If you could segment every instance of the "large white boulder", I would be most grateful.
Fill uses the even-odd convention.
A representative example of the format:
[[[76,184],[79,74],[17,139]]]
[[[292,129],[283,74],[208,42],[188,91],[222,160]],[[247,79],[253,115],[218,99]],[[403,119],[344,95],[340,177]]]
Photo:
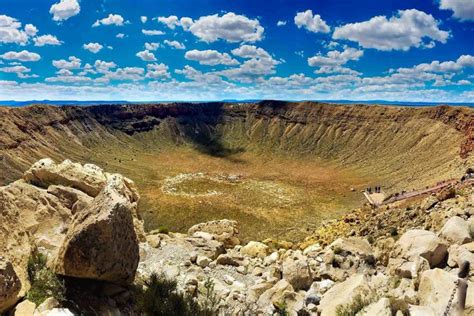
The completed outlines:
[[[254,241],[250,241],[247,245],[243,246],[240,250],[241,253],[250,257],[254,257],[265,258],[270,252],[270,248],[266,245],[260,242]]]
[[[458,216],[453,216],[447,221],[441,230],[439,234],[440,237],[445,240],[451,244],[456,244],[460,245],[471,242],[472,240],[470,232],[469,222],[465,220]]]
[[[393,258],[403,258],[409,261],[419,255],[429,261],[430,267],[435,267],[441,264],[446,259],[447,251],[447,245],[432,232],[419,229],[415,229],[406,231],[396,243],[392,251],[391,256]]]
[[[238,237],[239,232],[237,222],[232,220],[225,219],[221,220],[217,220],[197,224],[193,226],[188,230],[188,234],[191,235],[201,232],[207,233],[213,236],[217,240],[223,243],[224,247],[229,248],[233,247],[240,244],[240,241]]]
[[[282,273],[283,279],[287,280],[293,287],[296,291],[301,290],[307,290],[311,285],[313,281],[311,270],[309,265],[308,260],[305,256],[299,255],[301,256],[288,257],[283,261],[282,266]]]

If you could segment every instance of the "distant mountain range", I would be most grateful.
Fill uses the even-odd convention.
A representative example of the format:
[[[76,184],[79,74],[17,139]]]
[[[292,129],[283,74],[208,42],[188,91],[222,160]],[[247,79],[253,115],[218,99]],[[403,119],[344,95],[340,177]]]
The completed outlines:
[[[257,99],[246,99],[242,100],[232,99],[224,99],[226,100],[192,101],[136,101],[114,100],[95,100],[91,101],[69,100],[30,100],[24,101],[4,100],[0,100],[0,106],[24,106],[33,104],[64,105],[90,105],[113,104],[129,104],[152,103],[192,102],[193,103],[214,102],[241,103],[255,103],[263,100]],[[470,103],[442,102],[416,102],[398,101],[376,100],[298,100],[301,101],[309,101],[342,104],[378,104],[387,105],[410,106],[433,106],[442,105],[463,106],[474,107],[474,102]],[[287,100],[290,101],[299,101],[297,100]]]

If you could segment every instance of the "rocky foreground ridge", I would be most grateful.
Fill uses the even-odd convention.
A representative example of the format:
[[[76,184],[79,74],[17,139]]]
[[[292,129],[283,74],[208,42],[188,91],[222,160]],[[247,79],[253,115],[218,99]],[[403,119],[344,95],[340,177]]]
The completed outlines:
[[[155,231],[145,233],[137,209],[139,195],[133,182],[118,174],[110,174],[91,164],[80,165],[67,160],[59,164],[49,159],[41,159],[25,172],[22,179],[0,188],[0,312],[15,315],[67,315],[91,313],[105,315],[138,314],[142,312],[137,305],[133,290],[154,273],[177,282],[177,291],[209,307],[212,314],[239,315],[413,315],[456,315],[459,297],[456,283],[459,267],[470,261],[471,270],[466,278],[467,288],[465,315],[474,315],[474,204],[474,192],[471,188],[455,193],[429,197],[421,204],[403,208],[397,206],[375,210],[357,212],[341,220],[361,229],[343,229],[330,240],[313,238],[300,245],[252,241],[243,245],[239,239],[237,222],[225,219],[194,225],[186,234]],[[29,300],[34,286],[30,271],[31,257],[38,253],[46,256],[48,269],[65,281],[66,293],[63,301],[50,297],[38,306]],[[370,220],[380,222],[380,229],[369,225]]]

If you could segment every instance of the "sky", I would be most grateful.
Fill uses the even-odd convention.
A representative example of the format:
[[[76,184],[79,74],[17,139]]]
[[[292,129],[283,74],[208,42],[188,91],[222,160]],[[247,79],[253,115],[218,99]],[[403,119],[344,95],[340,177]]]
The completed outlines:
[[[0,100],[72,100],[191,101],[263,99],[300,100],[373,100],[431,102],[461,102],[474,103],[474,0],[231,0],[0,0]]]

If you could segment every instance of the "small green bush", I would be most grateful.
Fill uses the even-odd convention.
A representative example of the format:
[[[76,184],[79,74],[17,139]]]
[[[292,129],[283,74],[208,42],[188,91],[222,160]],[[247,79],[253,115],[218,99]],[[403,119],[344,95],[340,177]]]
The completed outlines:
[[[168,227],[164,226],[159,226],[161,227],[158,227],[157,231],[159,232],[157,233],[168,234],[169,234],[169,230]]]
[[[374,298],[366,298],[362,297],[360,294],[355,296],[351,302],[345,305],[341,305],[337,306],[336,311],[336,315],[339,316],[354,316],[359,312],[361,311],[367,306],[374,302]]]
[[[397,227],[391,227],[390,230],[390,235],[392,236],[396,236],[398,235],[398,231]]]
[[[200,305],[196,299],[187,295],[177,292],[177,281],[170,280],[161,275],[154,273],[150,275],[151,276],[135,289],[135,298],[140,314],[152,316],[206,316],[217,315],[217,311],[210,305]],[[213,285],[209,286],[209,296],[213,296]]]
[[[274,304],[276,314],[280,316],[288,316],[289,314],[287,310],[287,307],[286,302],[282,301]]]
[[[29,259],[28,264],[28,276],[31,284],[31,288],[27,294],[28,299],[38,305],[44,302],[47,298],[52,297],[61,302],[65,301],[65,288],[64,281],[59,278],[55,273],[48,268],[46,264],[47,260],[43,254],[35,251]]]

